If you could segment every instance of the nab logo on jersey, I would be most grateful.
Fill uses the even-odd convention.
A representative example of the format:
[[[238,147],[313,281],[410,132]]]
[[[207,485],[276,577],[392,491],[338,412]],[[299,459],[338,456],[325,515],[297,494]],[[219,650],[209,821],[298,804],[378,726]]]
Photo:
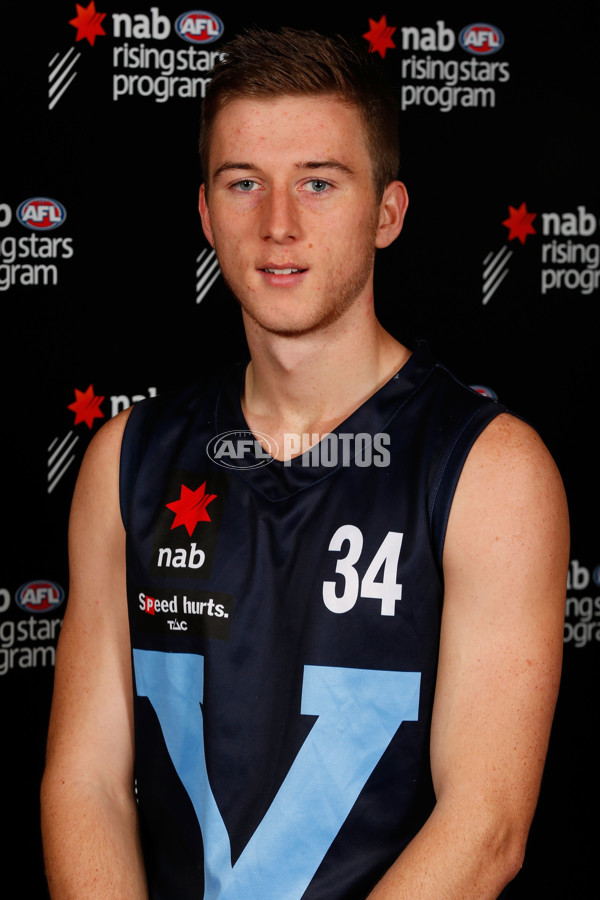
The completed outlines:
[[[477,23],[466,26],[460,33],[459,42],[463,49],[472,54],[478,56],[484,56],[496,53],[502,46],[504,42],[504,37],[501,31],[494,26],[484,23]]]
[[[196,543],[192,543],[189,550],[185,547],[173,549],[169,547],[159,547],[157,564],[159,568],[181,568],[200,569],[204,564],[206,557],[205,551],[197,547]]]
[[[183,40],[196,45],[202,45],[214,42],[222,36],[224,29],[223,23],[219,17],[210,12],[194,10],[183,14],[176,20],[175,27],[177,33]]]
[[[209,493],[206,489],[206,480],[197,489],[191,489],[186,485],[182,483],[179,498],[165,505],[174,513],[175,517],[171,526],[171,530],[181,526],[185,528],[191,538],[199,522],[210,522],[211,518],[207,510],[208,505],[217,499],[217,495]]]
[[[42,232],[52,230],[62,225],[66,217],[65,207],[57,201],[47,197],[37,197],[26,200],[17,208],[17,216],[22,225],[32,230]]]
[[[156,575],[168,575],[207,578],[210,573],[229,485],[229,477],[221,472],[212,472],[208,475],[175,469],[170,476],[156,523],[151,561],[151,572]]]
[[[57,584],[50,581],[39,580],[29,582],[21,586],[18,590],[15,597],[17,605],[24,611],[36,613],[45,613],[54,610],[62,604],[65,595],[63,589]]]

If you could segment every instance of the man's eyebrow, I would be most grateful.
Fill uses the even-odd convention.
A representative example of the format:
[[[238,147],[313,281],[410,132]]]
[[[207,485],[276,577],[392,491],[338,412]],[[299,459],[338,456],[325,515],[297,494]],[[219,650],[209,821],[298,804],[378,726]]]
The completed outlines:
[[[255,170],[256,167],[250,162],[233,162],[226,162],[219,166],[212,175],[213,179],[222,173],[231,170],[242,170],[246,171]]]
[[[324,168],[335,169],[345,174],[353,175],[354,171],[349,167],[343,163],[335,159],[331,160],[325,159],[327,160],[310,160],[301,162],[296,164],[296,168],[301,169],[307,169],[314,170]]]
[[[295,167],[300,170],[305,169],[311,170],[328,169],[334,169],[348,175],[354,175],[354,171],[349,167],[340,161],[333,159],[326,159],[324,160],[309,160],[296,163]],[[228,161],[219,166],[212,175],[213,179],[217,178],[221,173],[233,170],[242,171],[255,171],[257,167],[252,162],[234,161]]]

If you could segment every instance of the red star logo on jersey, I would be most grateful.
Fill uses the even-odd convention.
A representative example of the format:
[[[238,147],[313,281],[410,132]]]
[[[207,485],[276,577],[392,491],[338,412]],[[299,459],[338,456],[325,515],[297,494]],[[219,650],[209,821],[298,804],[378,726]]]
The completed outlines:
[[[388,49],[395,49],[395,45],[391,38],[396,29],[394,26],[388,26],[386,16],[382,15],[381,19],[377,22],[369,18],[369,31],[362,35],[369,42],[371,53],[378,52],[383,59]]]
[[[181,498],[165,505],[175,513],[175,518],[171,526],[171,530],[179,526],[184,526],[191,537],[198,522],[210,522],[211,520],[206,508],[218,495],[206,493],[206,481],[198,489],[192,490],[182,483],[180,497]]]
[[[99,408],[104,399],[104,396],[96,396],[92,385],[90,385],[85,392],[75,389],[75,401],[66,407],[75,413],[75,425],[79,424],[83,422],[91,429],[95,418],[104,418],[104,414]]]
[[[524,245],[528,235],[536,234],[535,230],[532,226],[532,222],[537,214],[528,212],[524,201],[518,209],[509,205],[509,217],[501,223],[509,229],[509,233],[508,240],[518,239]]]
[[[84,7],[76,3],[77,16],[68,22],[77,29],[76,42],[85,39],[93,46],[97,36],[103,36],[107,34],[102,27],[101,24],[107,13],[100,13],[96,11],[94,0],[91,0],[88,6]]]

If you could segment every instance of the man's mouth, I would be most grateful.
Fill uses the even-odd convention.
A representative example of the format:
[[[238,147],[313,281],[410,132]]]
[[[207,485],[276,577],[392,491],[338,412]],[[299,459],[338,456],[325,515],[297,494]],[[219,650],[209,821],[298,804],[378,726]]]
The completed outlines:
[[[278,268],[264,267],[262,270],[270,274],[279,275],[287,275],[300,273],[306,271],[306,269],[288,267],[290,268]]]

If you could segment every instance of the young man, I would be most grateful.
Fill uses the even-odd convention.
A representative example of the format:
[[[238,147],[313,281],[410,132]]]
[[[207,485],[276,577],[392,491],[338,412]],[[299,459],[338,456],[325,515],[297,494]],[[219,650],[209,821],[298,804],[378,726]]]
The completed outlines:
[[[204,109],[200,211],[206,236],[241,307],[251,357],[249,364],[175,396],[145,402],[107,424],[90,445],[75,491],[70,529],[71,589],[59,650],[43,797],[45,851],[52,898],[210,898],[214,900],[401,900],[495,898],[519,869],[536,801],[559,680],[568,537],[564,495],[556,468],[535,432],[502,408],[459,384],[419,346],[412,352],[381,329],[373,309],[373,253],[392,243],[401,230],[408,199],[397,171],[396,122],[372,68],[342,41],[287,30],[277,35],[254,32],[236,39],[215,78]],[[236,438],[249,453],[224,455]]]

